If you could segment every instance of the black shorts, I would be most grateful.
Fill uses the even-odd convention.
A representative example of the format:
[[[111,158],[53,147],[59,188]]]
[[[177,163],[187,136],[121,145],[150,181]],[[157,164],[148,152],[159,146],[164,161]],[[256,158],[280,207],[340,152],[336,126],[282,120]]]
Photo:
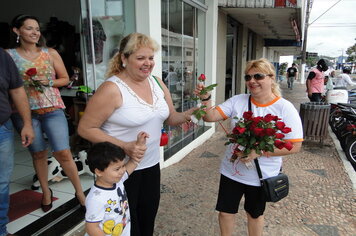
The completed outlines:
[[[221,174],[219,189],[218,198],[216,208],[217,211],[222,212],[234,214],[238,212],[239,205],[242,197],[244,194],[245,200],[244,207],[245,211],[249,213],[253,218],[257,218],[263,214],[265,210],[266,205],[266,201],[261,187],[252,186],[240,183],[233,180]]]

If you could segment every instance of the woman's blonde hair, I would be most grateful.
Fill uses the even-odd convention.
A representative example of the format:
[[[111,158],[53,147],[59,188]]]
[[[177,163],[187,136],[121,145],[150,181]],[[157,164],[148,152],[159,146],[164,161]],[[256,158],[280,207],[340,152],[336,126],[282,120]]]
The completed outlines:
[[[263,58],[259,58],[261,59],[248,61],[245,70],[245,74],[247,74],[249,70],[254,69],[255,69],[265,74],[272,75],[271,77],[272,79],[272,93],[279,97],[283,96],[282,95],[279,85],[277,82],[276,77],[276,72],[275,68],[272,63],[270,63],[267,59]]]
[[[119,46],[118,51],[112,58],[109,63],[108,72],[107,70],[106,77],[108,78],[123,71],[125,69],[123,65],[121,58],[123,54],[125,58],[127,58],[132,54],[136,52],[139,48],[143,47],[147,47],[151,48],[156,53],[159,49],[159,45],[150,37],[140,33],[131,33],[122,39]]]

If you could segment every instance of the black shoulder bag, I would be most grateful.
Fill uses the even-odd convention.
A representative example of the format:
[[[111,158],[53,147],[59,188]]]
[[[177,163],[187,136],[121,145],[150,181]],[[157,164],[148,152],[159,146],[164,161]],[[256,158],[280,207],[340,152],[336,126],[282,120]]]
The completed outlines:
[[[263,179],[262,174],[259,163],[257,158],[255,159],[254,160],[255,164],[263,191],[265,195],[267,203],[268,202],[277,202],[287,196],[289,192],[289,185],[288,176],[285,174],[281,172],[276,176],[265,179]],[[249,102],[248,106],[250,112],[251,110],[251,95],[249,98]]]

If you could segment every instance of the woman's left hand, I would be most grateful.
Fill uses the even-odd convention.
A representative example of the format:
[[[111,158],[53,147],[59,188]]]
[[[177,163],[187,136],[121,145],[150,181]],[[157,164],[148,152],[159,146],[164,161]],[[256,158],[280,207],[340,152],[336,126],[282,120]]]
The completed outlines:
[[[49,86],[49,84],[50,80],[46,77],[44,76],[37,76],[37,79],[36,80],[40,82],[43,86]]]
[[[250,154],[246,157],[240,158],[241,162],[246,163],[252,161],[257,158],[261,156],[262,155],[257,154],[255,150],[252,150]]]

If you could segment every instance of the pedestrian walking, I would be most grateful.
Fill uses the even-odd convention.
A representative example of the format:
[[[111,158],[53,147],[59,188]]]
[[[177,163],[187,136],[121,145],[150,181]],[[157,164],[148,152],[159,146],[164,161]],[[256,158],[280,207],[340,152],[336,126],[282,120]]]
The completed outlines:
[[[287,80],[288,87],[291,91],[293,89],[293,85],[296,78],[298,78],[298,72],[297,65],[294,63],[292,63],[292,66],[287,69],[287,74],[286,72]]]

